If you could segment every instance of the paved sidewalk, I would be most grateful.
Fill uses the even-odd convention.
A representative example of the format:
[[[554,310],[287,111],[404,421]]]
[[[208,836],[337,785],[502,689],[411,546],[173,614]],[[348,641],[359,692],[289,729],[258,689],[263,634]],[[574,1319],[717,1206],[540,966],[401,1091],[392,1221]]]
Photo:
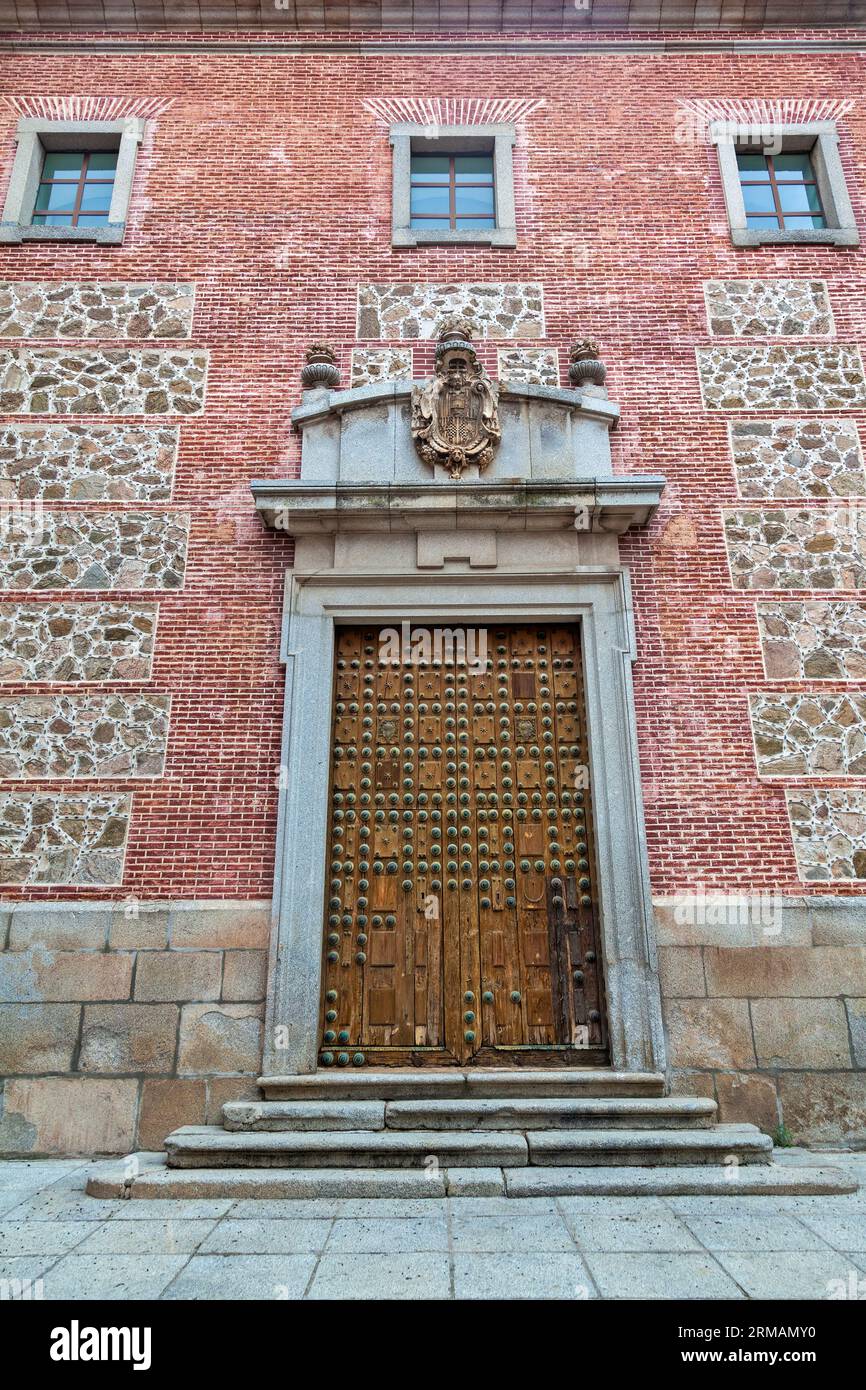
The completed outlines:
[[[830,1197],[614,1198],[461,1198],[401,1201],[97,1200],[83,1193],[91,1164],[77,1160],[0,1162],[0,1298],[21,1297],[22,1281],[43,1281],[30,1294],[48,1299],[513,1299],[517,1298],[788,1299],[866,1298],[866,1154],[820,1154],[818,1161],[851,1169],[863,1184],[856,1194]],[[816,1155],[793,1150],[778,1155],[782,1162],[816,1162]]]

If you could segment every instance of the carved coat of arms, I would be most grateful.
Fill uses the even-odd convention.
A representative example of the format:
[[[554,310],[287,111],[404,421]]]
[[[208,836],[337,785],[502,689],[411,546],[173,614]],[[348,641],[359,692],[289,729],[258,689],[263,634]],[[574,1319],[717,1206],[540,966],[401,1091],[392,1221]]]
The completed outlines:
[[[446,323],[440,334],[436,350],[435,376],[413,389],[411,432],[420,457],[430,465],[439,464],[447,468],[451,478],[459,479],[467,465],[477,465],[481,471],[488,466],[501,437],[498,413],[498,383],[489,379],[477,359],[471,339],[471,331],[464,321]]]

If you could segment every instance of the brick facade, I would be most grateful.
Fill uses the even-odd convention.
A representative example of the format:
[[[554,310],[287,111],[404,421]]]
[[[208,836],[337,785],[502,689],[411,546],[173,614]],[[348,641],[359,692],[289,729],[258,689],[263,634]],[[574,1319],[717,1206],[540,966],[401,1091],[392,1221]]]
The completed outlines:
[[[249,481],[295,475],[300,445],[289,421],[308,344],[332,341],[345,385],[432,370],[434,321],[444,308],[469,309],[479,321],[479,356],[492,376],[567,384],[569,343],[598,340],[622,419],[612,438],[616,473],[663,474],[668,484],[654,522],[620,542],[632,579],[639,652],[634,674],[652,889],[658,905],[663,988],[676,1087],[717,1096],[723,1114],[821,1143],[859,1132],[866,1123],[866,850],[860,613],[854,602],[866,582],[860,438],[866,425],[866,249],[795,245],[736,250],[730,240],[716,152],[694,113],[779,112],[813,91],[838,112],[842,162],[861,235],[866,236],[866,115],[859,101],[863,52],[760,52],[652,51],[633,38],[628,52],[557,49],[552,34],[518,56],[476,35],[476,52],[399,50],[337,51],[331,35],[289,57],[258,33],[256,54],[238,53],[216,32],[194,52],[162,52],[156,35],[93,60],[82,38],[6,55],[0,67],[0,181],[9,182],[17,118],[38,93],[43,115],[75,93],[105,101],[113,116],[148,114],[122,246],[27,242],[0,253],[0,499],[32,508],[9,523],[40,528],[30,542],[0,537],[1,717],[40,699],[62,723],[34,770],[19,753],[0,783],[0,847],[7,860],[0,904],[0,1060],[6,1080],[0,1149],[47,1152],[157,1147],[173,1125],[217,1120],[221,1101],[249,1092],[259,1065],[268,901],[273,883],[283,681],[277,639],[291,539],[264,529],[251,504]],[[513,157],[518,247],[391,246],[391,156],[386,119],[409,97],[465,99],[481,82],[493,99],[525,96]],[[85,634],[95,632],[96,602],[108,613],[159,612],[152,647],[129,675],[116,664],[142,650],[129,636],[94,677],[28,646],[14,614],[44,603],[47,623],[80,604]],[[138,697],[168,725],[166,745],[120,748]],[[52,877],[52,841],[32,839],[37,824],[81,818],[79,842]],[[846,725],[842,760],[814,748],[835,740],[796,712],[829,704]],[[724,895],[783,902],[777,920],[740,922]],[[785,706],[784,768],[755,748],[754,730],[769,740],[774,706]],[[81,762],[56,761],[80,710],[89,722]],[[93,720],[114,693],[120,716],[97,754]],[[825,676],[808,669],[825,636],[838,658]],[[771,668],[769,651],[787,640],[786,666]],[[848,625],[852,657],[837,655]]]

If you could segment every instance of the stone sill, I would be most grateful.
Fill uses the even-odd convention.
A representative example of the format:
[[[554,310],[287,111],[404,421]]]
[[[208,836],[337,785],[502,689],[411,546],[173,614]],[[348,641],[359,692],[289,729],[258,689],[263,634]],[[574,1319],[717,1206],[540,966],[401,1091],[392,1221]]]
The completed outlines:
[[[392,245],[396,247],[413,247],[419,245],[481,245],[514,249],[517,245],[516,228],[504,227],[480,231],[440,229],[428,231],[394,227],[392,231]]]
[[[121,244],[124,238],[126,224],[105,224],[91,229],[75,227],[49,227],[26,225],[15,223],[0,223],[0,243],[15,244],[25,241],[77,242],[94,243],[106,245]]]
[[[861,243],[856,227],[844,228],[778,230],[766,233],[753,229],[731,229],[731,240],[733,245],[741,248],[777,245],[806,245],[857,246]]]
[[[632,526],[644,526],[657,509],[666,480],[662,477],[638,475],[570,483],[431,483],[420,486],[412,484],[312,484],[299,480],[254,480],[250,485],[257,509],[270,527],[293,534],[347,531],[375,532],[471,529],[526,531],[571,527],[579,531],[622,533]]]

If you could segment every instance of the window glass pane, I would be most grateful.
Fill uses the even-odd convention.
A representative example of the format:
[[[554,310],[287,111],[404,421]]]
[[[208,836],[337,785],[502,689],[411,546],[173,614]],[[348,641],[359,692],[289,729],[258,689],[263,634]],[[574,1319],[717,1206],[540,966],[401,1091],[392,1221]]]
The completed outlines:
[[[410,220],[410,227],[420,230],[430,230],[447,229],[451,226],[448,218],[422,218],[412,217]]]
[[[101,224],[108,222],[108,211],[94,214],[87,214],[79,213],[78,221],[80,225],[89,226]]]
[[[480,213],[492,217],[494,212],[493,187],[457,187],[456,192],[456,214],[461,215],[472,213]]]
[[[762,185],[747,186],[743,185],[742,190],[745,208],[746,212],[774,212],[774,201],[771,187]]]
[[[107,151],[94,151],[90,153],[88,164],[88,177],[94,175],[101,178],[116,171],[118,153],[115,149]]]
[[[48,215],[37,215],[32,218],[33,225],[58,226],[72,226],[72,219],[71,215],[66,216]]]
[[[741,176],[749,180],[758,179],[769,179],[769,172],[765,156],[758,154],[747,154],[737,153],[737,161]]]
[[[455,226],[459,229],[477,230],[482,229],[495,229],[495,221],[492,217],[488,218],[463,218],[457,217]]]
[[[777,216],[747,216],[747,227],[762,230],[771,230],[780,228]]]
[[[416,187],[411,188],[411,196],[410,211],[412,215],[425,214],[433,214],[448,217],[449,213],[449,189],[445,187]]]
[[[80,175],[83,162],[83,152],[46,152],[42,174],[43,179],[59,178],[64,179],[77,179]]]
[[[774,157],[774,168],[777,179],[782,180],[814,179],[810,156],[804,152],[795,154],[780,154]]]
[[[455,179],[456,183],[467,182],[493,182],[493,159],[491,155],[461,155],[455,156]]]
[[[784,212],[821,211],[817,188],[813,185],[795,184],[779,184],[779,193],[780,203]]]
[[[43,184],[39,187],[35,204],[35,211],[73,211],[78,189],[77,183],[62,184]]]
[[[826,226],[826,222],[824,216],[786,216],[785,221],[785,229],[822,228]]]
[[[106,183],[98,184],[92,184],[86,183],[84,187],[80,206],[81,211],[100,212],[107,212],[110,206],[113,188],[113,184]]]
[[[411,157],[411,175],[413,179],[420,179],[425,181],[448,182],[450,162],[447,155],[413,155]]]

